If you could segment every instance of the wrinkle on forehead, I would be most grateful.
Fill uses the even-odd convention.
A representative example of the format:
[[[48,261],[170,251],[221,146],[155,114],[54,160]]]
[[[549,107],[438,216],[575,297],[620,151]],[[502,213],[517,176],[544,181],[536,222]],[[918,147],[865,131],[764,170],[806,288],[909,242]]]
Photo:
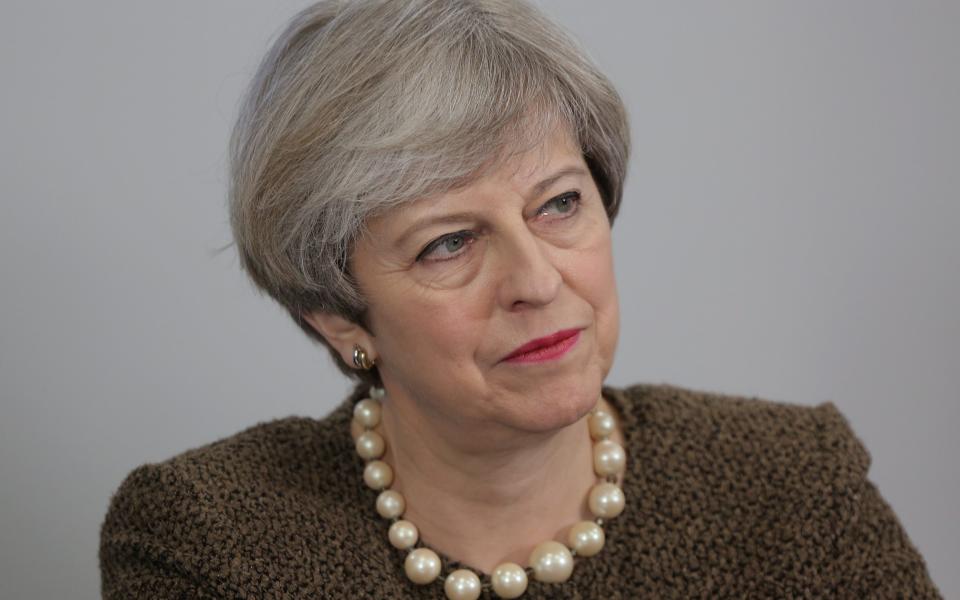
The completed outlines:
[[[455,194],[483,182],[506,183],[526,191],[533,186],[530,180],[536,178],[554,161],[559,162],[568,155],[574,155],[582,161],[582,153],[569,127],[564,124],[557,124],[540,139],[533,141],[522,138],[514,144],[505,147],[501,153],[478,170],[476,176],[443,193],[439,193],[410,202],[398,208],[405,209],[414,204],[419,208],[427,209],[435,205],[450,194]]]
[[[424,196],[393,205],[372,213],[364,220],[350,256],[354,255],[357,243],[366,243],[380,251],[386,251],[390,245],[385,228],[396,222],[398,217],[412,214],[414,219],[453,196],[481,182],[498,182],[525,190],[533,186],[525,184],[544,170],[557,155],[576,154],[582,161],[582,153],[572,129],[567,123],[554,117],[547,120],[540,118],[527,119],[528,125],[511,129],[515,134],[511,143],[505,143],[500,153],[476,169],[473,175],[456,184],[448,186]]]
[[[576,136],[569,125],[561,120],[554,119],[549,127],[544,129],[536,128],[536,133],[531,136],[529,131],[524,135],[520,135],[513,143],[505,144],[500,154],[487,164],[475,180],[502,171],[509,165],[514,164],[514,168],[507,171],[507,178],[512,180],[517,179],[521,181],[531,178],[548,164],[552,153],[563,150],[580,153]],[[529,163],[529,171],[523,168]],[[465,186],[471,185],[468,181]]]

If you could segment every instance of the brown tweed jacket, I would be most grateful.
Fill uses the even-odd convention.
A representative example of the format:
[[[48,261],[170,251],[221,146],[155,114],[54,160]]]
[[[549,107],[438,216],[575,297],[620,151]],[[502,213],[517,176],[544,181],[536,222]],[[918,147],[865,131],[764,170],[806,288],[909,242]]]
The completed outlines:
[[[598,556],[578,560],[572,578],[564,584],[531,583],[524,598],[636,599],[648,598],[940,598],[923,561],[890,508],[867,476],[870,456],[832,402],[811,407],[691,390],[669,385],[640,384],[624,389],[604,387],[604,394],[620,413],[626,438],[629,469],[624,480],[627,510],[606,525],[607,544]],[[291,417],[257,425],[235,435],[131,472],[113,497],[101,531],[99,555],[103,598],[222,598],[444,598],[441,582],[419,587],[407,581],[402,569],[403,554],[388,544],[385,523],[374,510],[375,493],[361,485],[362,461],[355,453],[348,429],[354,403],[365,394],[359,387],[324,419]]]

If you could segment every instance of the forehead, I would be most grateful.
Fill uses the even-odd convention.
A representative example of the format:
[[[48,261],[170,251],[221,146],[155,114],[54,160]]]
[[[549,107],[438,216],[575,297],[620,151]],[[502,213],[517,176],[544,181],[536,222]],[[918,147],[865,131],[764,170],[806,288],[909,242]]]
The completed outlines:
[[[400,206],[400,212],[411,218],[416,218],[443,205],[460,204],[460,199],[477,197],[477,190],[508,187],[513,191],[524,196],[541,194],[544,184],[550,184],[556,175],[571,175],[577,168],[586,173],[587,168],[578,144],[567,127],[557,127],[538,142],[526,145],[516,144],[507,147],[494,159],[489,161],[466,182],[448,191],[424,198],[417,199]]]
[[[475,181],[491,180],[506,181],[517,184],[527,183],[543,175],[545,171],[555,168],[561,163],[582,162],[582,154],[574,137],[566,127],[557,127],[542,139],[535,143],[524,146],[516,144],[505,148],[503,152],[482,171]]]
[[[405,202],[368,219],[365,224],[366,235],[362,236],[365,241],[382,250],[401,248],[438,227],[485,218],[484,215],[524,202],[533,202],[561,179],[590,178],[590,173],[577,142],[567,127],[555,127],[536,143],[516,143],[504,149],[495,159],[490,161],[465,183],[450,190]]]

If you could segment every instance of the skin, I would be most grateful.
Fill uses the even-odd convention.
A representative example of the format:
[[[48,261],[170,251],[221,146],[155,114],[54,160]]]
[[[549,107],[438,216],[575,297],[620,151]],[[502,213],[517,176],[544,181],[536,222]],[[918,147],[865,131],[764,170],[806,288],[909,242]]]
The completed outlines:
[[[369,221],[367,235],[356,244],[351,265],[359,286],[370,300],[367,330],[336,315],[317,313],[304,316],[352,365],[352,346],[359,343],[375,361],[387,392],[379,430],[389,443],[385,459],[395,470],[394,488],[407,499],[406,517],[418,526],[425,543],[487,574],[506,559],[525,566],[532,547],[548,539],[564,540],[566,531],[575,521],[591,518],[584,499],[595,480],[586,416],[598,403],[616,416],[599,392],[612,363],[619,331],[619,312],[611,249],[610,227],[599,193],[580,152],[566,131],[559,129],[538,148],[517,154],[464,188],[430,198],[420,199]],[[580,341],[564,356],[547,362],[521,364],[502,361],[512,351],[528,341],[570,328],[580,328]],[[435,216],[468,213],[452,222],[430,222]],[[430,243],[463,230],[470,233],[443,240],[423,255]],[[412,226],[432,223],[405,235]],[[620,430],[613,438],[623,443]]]

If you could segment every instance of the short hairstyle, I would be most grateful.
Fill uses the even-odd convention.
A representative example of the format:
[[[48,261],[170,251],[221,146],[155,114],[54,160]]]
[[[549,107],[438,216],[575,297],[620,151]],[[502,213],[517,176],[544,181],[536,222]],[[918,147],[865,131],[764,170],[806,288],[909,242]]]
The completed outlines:
[[[598,187],[611,225],[619,209],[629,153],[629,128],[623,103],[613,86],[570,36],[524,0],[323,0],[299,12],[276,39],[260,65],[243,100],[231,140],[229,200],[231,225],[241,264],[256,286],[280,303],[311,338],[327,346],[342,372],[373,384],[380,382],[377,370],[357,371],[340,361],[340,356],[302,317],[313,310],[337,314],[365,326],[367,303],[350,272],[350,252],[370,216],[407,202],[457,189],[476,179],[481,169],[491,167],[507,150],[533,147],[558,125],[566,126],[580,149]]]

